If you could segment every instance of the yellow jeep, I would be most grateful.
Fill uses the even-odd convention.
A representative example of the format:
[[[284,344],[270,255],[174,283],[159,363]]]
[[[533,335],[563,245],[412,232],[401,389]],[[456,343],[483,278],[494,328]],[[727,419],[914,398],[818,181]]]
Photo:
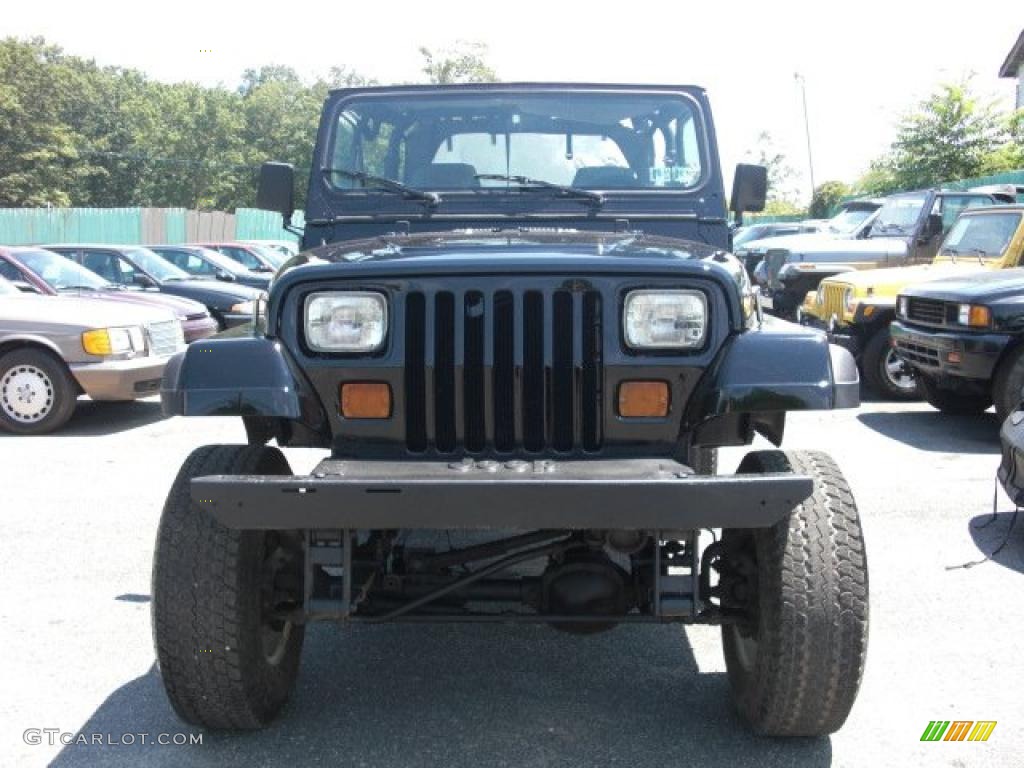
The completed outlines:
[[[845,272],[822,280],[816,291],[808,292],[799,311],[800,322],[826,329],[832,342],[847,347],[857,359],[861,369],[862,381],[877,394],[900,399],[909,399],[919,396],[918,385],[911,370],[893,352],[890,344],[889,325],[894,316],[897,294],[909,285],[968,272],[1021,266],[1024,253],[1024,204],[964,209],[945,238],[931,264],[892,268]]]

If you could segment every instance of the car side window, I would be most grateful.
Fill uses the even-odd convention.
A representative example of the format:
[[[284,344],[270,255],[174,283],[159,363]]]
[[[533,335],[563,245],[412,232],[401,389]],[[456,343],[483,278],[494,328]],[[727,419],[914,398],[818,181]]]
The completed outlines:
[[[232,247],[219,247],[218,251],[240,263],[248,269],[253,269],[258,270],[262,266],[258,259],[245,249]]]
[[[193,254],[188,254],[184,264],[177,263],[186,271],[192,274],[211,275],[216,273],[216,269],[211,264],[204,260]]]
[[[121,283],[112,254],[106,252],[94,251],[85,251],[82,255],[81,262],[84,267],[92,271],[107,280],[113,283]]]
[[[0,276],[11,281],[22,281],[24,278],[18,269],[12,264],[4,260],[0,260]]]

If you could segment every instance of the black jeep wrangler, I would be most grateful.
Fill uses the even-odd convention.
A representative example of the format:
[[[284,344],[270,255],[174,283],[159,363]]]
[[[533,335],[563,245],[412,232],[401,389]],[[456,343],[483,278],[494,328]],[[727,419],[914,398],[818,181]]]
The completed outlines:
[[[154,635],[162,678],[174,708],[186,721],[216,728],[257,728],[271,721],[294,687],[305,626],[311,622],[538,622],[582,634],[628,622],[721,624],[726,661],[739,712],[759,733],[821,735],[841,727],[856,697],[867,647],[868,592],[864,542],[853,496],[835,464],[823,453],[748,452],[735,474],[716,474],[716,447],[749,444],[757,432],[779,445],[787,411],[855,407],[859,382],[853,358],[818,332],[762,316],[743,266],[731,255],[723,182],[708,101],[702,88],[509,84],[336,90],[325,102],[306,198],[303,251],[276,276],[251,336],[198,342],[169,364],[161,393],[166,414],[242,416],[249,444],[200,447],[186,460],[168,496],[156,545],[153,582]],[[292,219],[291,167],[267,164],[260,177],[259,204]],[[739,166],[731,203],[738,214],[764,206],[765,169]],[[273,442],[326,449],[327,457],[308,475],[296,476]]]

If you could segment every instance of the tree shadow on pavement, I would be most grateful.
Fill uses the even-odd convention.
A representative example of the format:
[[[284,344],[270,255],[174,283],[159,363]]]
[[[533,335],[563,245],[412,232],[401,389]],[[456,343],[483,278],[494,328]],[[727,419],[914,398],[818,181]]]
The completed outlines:
[[[760,768],[831,765],[832,752],[829,738],[781,740],[752,736],[733,712],[725,674],[700,674],[685,633],[678,626],[623,626],[595,637],[570,636],[544,626],[450,625],[395,625],[338,627],[314,624],[308,631],[299,681],[293,699],[273,726],[261,732],[234,734],[205,732],[201,746],[66,746],[50,765],[58,767],[144,765],[151,766],[262,765],[429,766],[575,766],[756,765]],[[165,733],[201,733],[174,717],[155,669],[115,691],[79,730],[82,734]]]
[[[959,416],[944,414],[938,411],[898,411],[894,412],[865,412],[857,414],[857,419],[866,426],[887,437],[924,451],[952,453],[983,454],[995,454],[1000,452],[999,425],[996,415],[992,412],[971,416]]]
[[[1024,574],[1024,512],[1019,513],[1014,521],[1015,512],[1001,512],[994,515],[988,514],[978,516],[970,521],[968,528],[973,541],[984,557],[990,557],[991,561]]]

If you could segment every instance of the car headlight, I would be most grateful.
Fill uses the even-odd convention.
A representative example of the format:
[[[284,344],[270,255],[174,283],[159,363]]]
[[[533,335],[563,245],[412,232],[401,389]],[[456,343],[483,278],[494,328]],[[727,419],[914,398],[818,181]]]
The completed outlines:
[[[989,327],[991,320],[991,313],[988,307],[979,305],[963,304],[958,305],[958,320],[959,324],[970,327],[985,328]]]
[[[637,348],[689,349],[701,346],[705,338],[707,327],[707,302],[703,292],[692,290],[635,290],[626,295],[623,318],[625,340],[630,347]]]
[[[140,353],[145,351],[145,338],[141,327],[128,327],[104,328],[87,331],[82,334],[82,345],[85,353],[97,356],[124,355],[132,353]]]
[[[324,292],[310,295],[305,301],[305,328],[307,344],[314,350],[332,352],[371,352],[381,347],[385,339],[387,327],[387,309],[385,296],[374,292]]]
[[[847,288],[844,292],[843,299],[843,303],[846,313],[850,314],[854,314],[857,308],[858,302],[854,294],[854,288]]]
[[[903,296],[899,296],[897,302],[897,316],[907,318],[907,310],[908,302],[907,297]]]
[[[255,303],[251,300],[237,303],[231,306],[230,312],[236,314],[253,314]]]

